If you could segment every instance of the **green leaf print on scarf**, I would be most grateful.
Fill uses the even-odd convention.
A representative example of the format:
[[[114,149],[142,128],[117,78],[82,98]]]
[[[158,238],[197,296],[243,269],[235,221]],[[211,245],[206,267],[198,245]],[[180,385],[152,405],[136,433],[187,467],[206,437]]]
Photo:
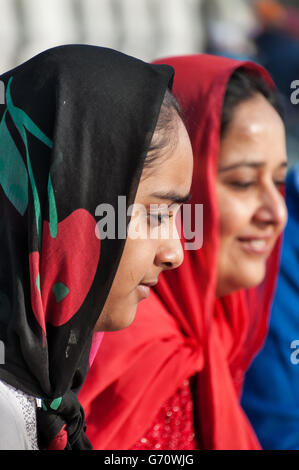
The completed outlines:
[[[28,204],[28,179],[26,167],[19,151],[7,127],[5,118],[7,111],[5,111],[0,124],[0,183],[7,197],[21,215],[24,215]]]
[[[70,291],[69,289],[64,283],[60,282],[58,283],[57,283],[53,286],[52,290],[56,298],[56,301],[59,302],[63,300],[68,294]]]
[[[10,89],[13,78],[12,76],[8,82],[6,93],[7,112],[8,111],[22,139],[25,146],[28,172],[34,200],[34,204],[39,245],[41,248],[42,226],[42,221],[40,203],[34,176],[30,160],[26,130],[42,142],[49,148],[53,148],[53,143],[41,130],[24,111],[13,104]],[[14,205],[19,212],[23,215],[28,205],[28,179],[25,165],[20,155],[19,169],[21,167],[21,163],[23,163],[22,175],[19,176],[20,183],[11,185],[15,194],[14,201],[24,193],[26,194],[25,201],[21,207],[22,213],[19,206]],[[49,215],[50,231],[53,238],[57,237],[57,212],[52,183],[50,174],[49,172],[48,187]],[[0,153],[2,144],[4,148],[7,148],[7,138],[2,140],[0,134]],[[7,129],[7,133],[10,138],[11,142],[15,145]],[[11,167],[16,168],[15,162]],[[27,185],[24,191],[24,186],[27,181]],[[20,175],[21,170],[18,171]]]

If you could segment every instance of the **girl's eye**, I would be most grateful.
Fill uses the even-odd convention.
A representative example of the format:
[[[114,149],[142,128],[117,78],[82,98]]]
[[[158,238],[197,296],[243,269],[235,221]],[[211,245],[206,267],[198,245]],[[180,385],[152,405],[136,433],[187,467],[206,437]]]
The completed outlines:
[[[172,215],[171,213],[163,214],[159,213],[155,214],[154,213],[150,213],[149,215],[150,221],[150,225],[154,227],[162,224],[168,219],[172,217]]]

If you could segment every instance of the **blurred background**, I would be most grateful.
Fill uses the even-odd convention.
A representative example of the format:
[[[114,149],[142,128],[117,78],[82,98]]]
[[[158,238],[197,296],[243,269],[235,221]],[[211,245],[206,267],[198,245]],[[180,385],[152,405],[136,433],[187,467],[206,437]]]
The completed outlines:
[[[56,45],[74,43],[84,43],[110,47],[148,61],[164,56],[205,52],[243,59],[247,58],[259,62],[268,69],[278,86],[285,106],[288,137],[288,151],[290,166],[299,160],[299,104],[291,104],[291,83],[295,80],[299,80],[299,0],[129,0],[0,0],[0,73],[7,71],[38,53]]]

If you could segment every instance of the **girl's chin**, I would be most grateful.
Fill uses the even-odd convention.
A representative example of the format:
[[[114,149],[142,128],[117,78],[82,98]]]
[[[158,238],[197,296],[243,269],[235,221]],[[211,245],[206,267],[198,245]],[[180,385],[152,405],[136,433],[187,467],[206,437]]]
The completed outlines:
[[[126,328],[130,326],[134,320],[136,315],[137,305],[131,305],[129,308],[129,305],[126,309],[122,308],[119,312],[117,309],[109,309],[109,312],[105,311],[99,318],[94,329],[95,333],[100,331],[105,332],[109,332],[121,330]]]

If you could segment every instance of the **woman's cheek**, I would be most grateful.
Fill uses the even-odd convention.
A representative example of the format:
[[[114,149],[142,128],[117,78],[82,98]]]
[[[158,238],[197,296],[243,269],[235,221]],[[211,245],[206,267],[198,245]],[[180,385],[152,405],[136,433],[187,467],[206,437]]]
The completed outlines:
[[[232,197],[228,197],[224,195],[221,201],[219,206],[220,218],[220,231],[221,235],[241,235],[248,225],[250,221],[250,206],[249,202],[240,201],[236,196]]]

